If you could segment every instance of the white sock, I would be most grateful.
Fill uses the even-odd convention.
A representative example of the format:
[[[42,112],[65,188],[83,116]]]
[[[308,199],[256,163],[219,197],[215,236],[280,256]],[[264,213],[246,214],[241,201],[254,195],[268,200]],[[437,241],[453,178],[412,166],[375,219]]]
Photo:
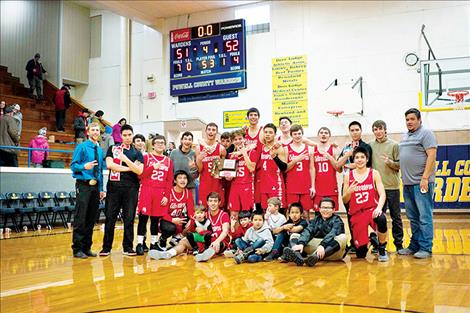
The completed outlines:
[[[168,253],[172,256],[170,257],[175,257],[176,255],[176,250],[174,249],[170,249],[169,251],[168,249]]]
[[[157,241],[157,235],[151,235],[151,244],[155,244]]]
[[[137,238],[138,245],[139,244],[143,244],[144,240],[144,236],[142,236],[138,235]]]

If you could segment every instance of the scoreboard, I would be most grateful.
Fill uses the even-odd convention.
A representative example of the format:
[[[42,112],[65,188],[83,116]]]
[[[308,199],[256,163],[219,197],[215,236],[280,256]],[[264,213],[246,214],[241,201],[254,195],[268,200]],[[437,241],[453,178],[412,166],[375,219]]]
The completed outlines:
[[[196,27],[174,30],[170,32],[170,95],[176,96],[246,88],[246,74],[245,23],[243,19],[197,26]]]

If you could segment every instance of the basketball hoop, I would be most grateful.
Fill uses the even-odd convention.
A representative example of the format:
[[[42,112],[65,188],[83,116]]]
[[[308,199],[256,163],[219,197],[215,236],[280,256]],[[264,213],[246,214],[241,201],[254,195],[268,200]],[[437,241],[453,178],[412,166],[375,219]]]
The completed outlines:
[[[334,110],[332,111],[327,111],[326,113],[333,116],[338,117],[341,115],[343,115],[344,111]]]
[[[458,90],[456,91],[451,91],[447,93],[448,96],[456,98],[455,99],[454,103],[455,105],[455,109],[460,110],[464,109],[465,108],[463,104],[465,96],[469,95],[469,91],[465,90]]]

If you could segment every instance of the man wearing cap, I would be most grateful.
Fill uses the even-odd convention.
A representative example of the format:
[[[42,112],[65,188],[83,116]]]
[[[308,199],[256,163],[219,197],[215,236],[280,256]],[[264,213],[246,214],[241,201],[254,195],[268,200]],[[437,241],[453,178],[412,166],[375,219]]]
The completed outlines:
[[[38,99],[43,99],[42,91],[42,87],[43,73],[47,75],[47,72],[42,65],[40,61],[40,54],[36,53],[33,59],[29,60],[26,66],[27,76],[30,87],[29,92],[29,97],[34,98],[33,92],[36,88],[36,95]]]
[[[87,130],[86,132],[88,122],[87,122],[89,114],[89,113],[88,109],[84,108],[78,113],[78,115],[74,121],[73,127],[75,131],[75,138],[77,143],[80,143],[87,139]]]
[[[88,127],[89,140],[87,140],[76,147],[71,164],[72,175],[76,180],[76,201],[73,228],[73,241],[72,248],[74,257],[84,259],[91,257],[97,257],[96,253],[91,251],[93,230],[99,205],[99,201],[105,197],[103,189],[103,164],[104,162],[103,153],[97,141],[100,134],[99,124],[91,123]]]
[[[9,106],[4,109],[4,114],[0,118],[0,146],[18,146],[20,138],[18,133],[18,129],[17,122],[13,116],[13,107]],[[18,150],[12,149],[0,149],[0,166],[18,167],[18,163],[17,156]]]

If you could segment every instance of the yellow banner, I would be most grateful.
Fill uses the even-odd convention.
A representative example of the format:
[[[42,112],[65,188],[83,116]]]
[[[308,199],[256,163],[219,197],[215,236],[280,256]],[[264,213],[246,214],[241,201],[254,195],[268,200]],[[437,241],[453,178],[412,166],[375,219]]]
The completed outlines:
[[[232,128],[240,128],[247,124],[246,114],[248,109],[243,110],[229,111],[224,111],[223,114],[223,128],[227,129]]]
[[[299,124],[304,127],[308,127],[308,105],[307,82],[307,59],[305,55],[303,56],[294,56],[272,59],[272,119],[275,124],[281,116],[288,116],[294,124]]]

